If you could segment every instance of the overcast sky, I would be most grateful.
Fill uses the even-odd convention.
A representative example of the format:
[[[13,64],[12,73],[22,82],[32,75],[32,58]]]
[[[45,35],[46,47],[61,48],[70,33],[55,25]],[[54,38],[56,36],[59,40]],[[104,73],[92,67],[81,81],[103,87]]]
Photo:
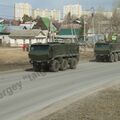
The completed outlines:
[[[26,2],[32,5],[33,8],[38,8],[45,9],[43,8],[52,9],[61,9],[61,10],[63,9],[63,5],[71,4],[75,4],[79,3],[81,4],[83,8],[88,10],[92,7],[96,8],[95,9],[99,7],[105,8],[107,10],[112,10],[115,0],[0,0],[0,17],[4,15],[5,16],[12,16],[13,12],[14,14],[13,9],[14,3],[25,2]]]

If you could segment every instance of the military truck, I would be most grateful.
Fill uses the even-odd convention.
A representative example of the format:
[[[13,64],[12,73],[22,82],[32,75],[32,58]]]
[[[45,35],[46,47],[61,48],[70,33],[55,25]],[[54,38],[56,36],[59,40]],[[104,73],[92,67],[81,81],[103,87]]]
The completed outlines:
[[[105,41],[97,42],[95,45],[95,49],[94,50],[97,63],[98,62],[102,61],[103,63],[103,61],[110,62],[115,62],[120,61],[120,39],[118,38],[114,41],[110,40],[112,41]]]
[[[79,60],[79,45],[75,43],[60,43],[55,42],[51,43],[45,43],[47,44],[36,43],[31,45],[29,53],[30,62],[33,66],[34,71],[41,71],[39,70],[44,69],[48,68],[51,71],[56,72],[60,70],[62,70],[62,71],[67,69],[68,68],[75,69],[77,64]]]

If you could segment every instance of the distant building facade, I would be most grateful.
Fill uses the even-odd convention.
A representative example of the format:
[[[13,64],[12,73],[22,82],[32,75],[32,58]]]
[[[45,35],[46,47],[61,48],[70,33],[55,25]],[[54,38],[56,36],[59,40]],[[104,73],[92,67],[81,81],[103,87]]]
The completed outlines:
[[[22,17],[25,15],[32,16],[32,6],[30,4],[26,3],[15,3],[15,5],[14,10],[15,8],[14,13],[15,20],[21,20],[22,22]]]
[[[82,6],[78,4],[73,4],[75,5],[68,5],[64,6],[63,11],[63,17],[64,17],[69,13],[71,13],[71,15],[74,15],[78,17],[81,17],[82,13]]]
[[[48,9],[44,9],[44,10],[37,8],[39,9],[33,9],[32,13],[33,11],[33,15],[32,15],[34,19],[39,16],[42,17],[46,17],[46,16],[50,17],[50,11],[49,13]]]
[[[112,16],[112,12],[108,11],[94,11],[94,14],[100,14],[98,13],[102,14],[108,18],[111,18]],[[87,11],[82,11],[82,15],[92,16],[90,15],[92,15],[92,11],[88,10],[89,11],[85,10]]]
[[[39,9],[34,9],[33,11],[33,15],[32,15],[34,19],[38,16],[43,17],[48,17],[48,18],[52,17],[52,19],[56,20],[60,20],[61,16],[60,10],[52,9],[54,10],[43,9],[45,10]]]
[[[104,14],[103,15],[107,17],[107,18],[111,18],[113,14],[112,12],[106,11],[102,13]]]
[[[89,16],[93,15],[92,14],[92,12],[87,10],[86,11],[82,11],[82,15]]]
[[[59,22],[61,18],[61,14],[60,10],[59,10],[54,9],[50,11],[50,14],[53,20],[59,20]]]

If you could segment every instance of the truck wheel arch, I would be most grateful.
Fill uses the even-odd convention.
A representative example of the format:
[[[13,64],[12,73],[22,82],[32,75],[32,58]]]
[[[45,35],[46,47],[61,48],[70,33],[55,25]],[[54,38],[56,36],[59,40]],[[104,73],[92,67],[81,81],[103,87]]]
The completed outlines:
[[[110,62],[114,62],[114,60],[115,58],[113,53],[111,53],[110,56]]]

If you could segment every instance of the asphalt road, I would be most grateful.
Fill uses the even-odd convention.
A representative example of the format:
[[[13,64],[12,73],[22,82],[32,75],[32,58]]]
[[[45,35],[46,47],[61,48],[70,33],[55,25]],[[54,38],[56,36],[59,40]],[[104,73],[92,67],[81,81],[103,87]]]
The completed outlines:
[[[24,71],[8,73],[0,73],[0,120],[16,120],[24,116],[25,115],[30,114],[38,110],[40,110],[51,104],[78,93],[85,91],[89,92],[91,88],[96,87],[98,87],[111,82],[116,81],[120,81],[120,62],[114,63],[106,63],[86,62],[88,63],[83,63],[79,64],[76,70],[72,70],[62,71],[55,73],[50,72],[42,73],[36,73],[32,71]]]

